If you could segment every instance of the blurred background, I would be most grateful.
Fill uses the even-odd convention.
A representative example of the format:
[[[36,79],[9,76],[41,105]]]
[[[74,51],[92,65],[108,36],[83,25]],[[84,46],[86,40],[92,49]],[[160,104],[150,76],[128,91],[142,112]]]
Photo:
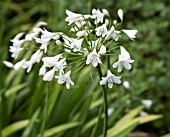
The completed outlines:
[[[131,29],[137,29],[138,33],[135,42],[124,42],[135,61],[131,72],[123,72],[125,77],[121,80],[128,80],[130,85],[129,91],[121,86],[114,86],[114,88],[108,92],[109,100],[109,108],[112,108],[118,114],[109,126],[110,126],[124,115],[129,110],[141,104],[141,99],[149,99],[153,101],[152,108],[144,110],[149,114],[163,114],[162,118],[158,120],[138,126],[134,131],[140,131],[157,136],[161,136],[170,133],[170,46],[170,1],[168,0],[38,0],[0,0],[0,93],[1,97],[0,102],[0,130],[14,122],[21,121],[20,125],[26,125],[27,119],[31,119],[32,123],[26,128],[19,130],[11,134],[12,137],[17,136],[25,136],[29,135],[32,137],[36,136],[41,129],[40,122],[37,120],[43,118],[45,91],[45,87],[46,83],[42,81],[42,77],[38,77],[38,70],[39,66],[34,66],[34,70],[28,76],[24,70],[18,71],[14,71],[6,68],[2,62],[4,60],[13,61],[8,51],[10,44],[10,40],[17,34],[22,31],[27,32],[36,23],[40,21],[44,21],[48,23],[47,30],[54,31],[62,31],[66,33],[69,33],[66,27],[65,16],[66,18],[65,10],[68,9],[76,13],[86,14],[90,14],[93,8],[100,9],[107,9],[113,19],[118,19],[117,10],[121,8],[124,12],[124,20],[122,28]],[[76,75],[74,79],[76,86],[69,91],[67,91],[64,86],[58,85],[54,79],[51,84],[49,95],[48,111],[47,116],[46,129],[65,123],[71,124],[72,128],[65,132],[61,130],[62,132],[55,134],[55,137],[72,135],[74,137],[88,137],[91,132],[89,120],[94,120],[98,113],[99,107],[102,103],[100,88],[98,85],[98,78],[91,83],[88,68],[84,68],[81,72],[77,80]],[[73,121],[81,121],[81,126],[77,126]],[[96,122],[91,121],[91,125]]]

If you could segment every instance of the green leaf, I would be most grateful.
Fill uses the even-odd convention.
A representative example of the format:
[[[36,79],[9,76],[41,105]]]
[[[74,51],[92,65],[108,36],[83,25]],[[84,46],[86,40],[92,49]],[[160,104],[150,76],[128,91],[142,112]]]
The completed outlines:
[[[23,121],[19,121],[12,124],[6,127],[2,130],[2,136],[5,137],[6,137],[13,134],[14,133],[24,128],[29,124],[29,120],[21,120]]]
[[[167,134],[160,137],[170,137],[170,133]]]
[[[141,124],[142,124],[152,121],[162,118],[162,115],[147,115],[149,116],[144,116],[138,117],[132,120],[140,121],[138,122]]]
[[[58,133],[69,129],[77,126],[80,125],[78,122],[70,122],[72,123],[68,123],[57,126],[49,129],[45,131],[44,136],[45,137],[53,136],[54,135]]]
[[[10,96],[10,95],[15,93],[22,89],[23,88],[28,84],[25,83],[23,84],[22,84],[15,86],[11,87],[9,90],[5,91],[5,95],[6,97]]]
[[[122,125],[124,125],[126,123],[130,122],[132,118],[136,116],[138,113],[139,115],[139,112],[145,107],[142,106],[140,106],[132,110],[118,121],[114,127],[114,128],[118,129],[122,127]]]
[[[22,135],[22,137],[26,137],[30,136],[32,131],[34,127],[34,125],[37,121],[38,117],[40,113],[40,108],[38,108],[36,112],[35,112],[30,120],[30,121],[27,127],[24,131]]]
[[[123,123],[119,126],[121,127],[114,127],[108,130],[108,137],[124,137],[125,136],[136,127],[139,123],[138,121],[130,121],[126,123]]]

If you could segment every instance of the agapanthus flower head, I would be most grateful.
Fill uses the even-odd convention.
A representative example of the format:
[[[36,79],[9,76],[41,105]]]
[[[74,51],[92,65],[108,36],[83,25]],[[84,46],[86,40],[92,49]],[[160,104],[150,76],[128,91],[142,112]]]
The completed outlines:
[[[116,21],[118,20],[113,21],[109,20],[110,16],[106,9],[93,9],[91,15],[85,14],[85,15],[66,10],[67,16],[65,20],[70,26],[69,30],[73,35],[69,36],[62,32],[51,32],[44,27],[40,27],[48,24],[45,22],[39,22],[29,33],[24,35],[26,36],[23,39],[24,34],[23,32],[18,34],[11,40],[12,44],[9,49],[12,57],[18,61],[14,64],[10,62],[4,61],[4,64],[8,67],[17,70],[21,68],[26,69],[28,74],[32,70],[33,66],[38,63],[43,63],[39,70],[39,75],[42,76],[44,81],[52,81],[54,77],[57,78],[58,83],[62,84],[66,83],[66,86],[69,90],[70,86],[75,84],[71,79],[71,72],[76,73],[84,67],[90,65],[90,69],[107,69],[107,76],[105,77],[100,76],[101,79],[100,84],[102,86],[107,83],[109,88],[113,88],[113,83],[121,84],[121,76],[116,76],[111,72],[110,67],[112,65],[113,68],[118,68],[118,72],[121,72],[124,67],[129,70],[132,68],[132,63],[135,61],[131,59],[129,52],[122,46],[118,43],[121,41],[121,36],[123,32],[133,41],[136,37],[137,30],[134,29],[130,30],[125,29],[121,30],[119,26],[123,23],[123,10],[119,9],[118,11],[118,15],[121,21],[121,22]],[[115,50],[120,46],[120,52],[117,63],[110,64],[112,58],[116,57]],[[27,55],[28,50],[33,54],[25,59],[25,55]],[[29,44],[32,40],[34,44]],[[22,54],[20,54],[22,50]]]

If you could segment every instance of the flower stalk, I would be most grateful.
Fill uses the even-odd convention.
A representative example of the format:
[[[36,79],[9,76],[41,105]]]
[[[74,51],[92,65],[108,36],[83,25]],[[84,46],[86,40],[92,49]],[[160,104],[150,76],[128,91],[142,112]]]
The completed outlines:
[[[104,109],[104,116],[105,114],[104,119],[103,133],[103,137],[106,137],[107,136],[107,132],[108,118],[108,113],[107,109],[108,111],[107,97],[107,92],[105,86],[106,85],[101,85],[102,89],[103,100],[104,104],[103,103]],[[102,72],[100,66],[97,67],[97,68],[100,79],[102,78]]]

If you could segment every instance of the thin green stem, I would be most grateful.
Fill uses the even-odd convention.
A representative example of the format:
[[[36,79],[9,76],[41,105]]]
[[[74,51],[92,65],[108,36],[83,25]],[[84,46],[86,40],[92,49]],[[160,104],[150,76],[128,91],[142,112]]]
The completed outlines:
[[[103,84],[102,89],[102,91],[104,103],[104,112],[105,116],[104,121],[103,133],[103,137],[106,137],[107,136],[107,132],[108,118],[108,111],[107,98],[107,94],[105,86]],[[100,77],[101,79],[102,77],[102,72],[100,67],[98,64],[97,71],[98,69],[98,73]]]
[[[97,124],[95,126],[90,137],[95,137],[96,133],[97,130],[99,125],[102,114],[103,107],[102,105],[99,111]]]
[[[45,104],[44,108],[43,119],[40,131],[40,135],[41,133],[40,137],[43,137],[44,136],[44,132],[46,124],[47,118],[48,104],[48,97],[49,87],[49,83],[47,83],[45,91]]]

